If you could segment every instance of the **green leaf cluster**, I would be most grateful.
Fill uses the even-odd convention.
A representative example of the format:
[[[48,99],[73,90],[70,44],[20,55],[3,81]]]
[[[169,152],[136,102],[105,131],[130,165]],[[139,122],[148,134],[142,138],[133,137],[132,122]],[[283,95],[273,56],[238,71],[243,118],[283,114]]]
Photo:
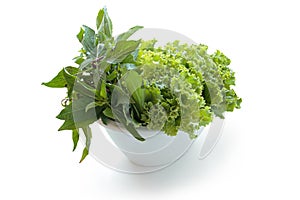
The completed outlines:
[[[137,131],[137,127],[144,126],[153,130],[161,130],[168,135],[175,136],[180,130],[189,134],[190,138],[196,138],[195,131],[211,122],[214,116],[223,117],[224,111],[232,111],[236,108],[240,108],[241,100],[232,88],[235,83],[234,73],[229,67],[230,61],[222,52],[218,51],[211,55],[207,53],[207,45],[188,45],[175,41],[162,47],[155,47],[156,39],[147,41],[137,40],[130,40],[130,36],[143,27],[136,26],[113,38],[113,25],[105,7],[98,12],[95,29],[83,25],[77,35],[78,40],[82,46],[74,60],[76,67],[70,66],[63,68],[51,81],[41,84],[53,88],[66,88],[67,93],[62,102],[63,107],[57,118],[64,121],[58,131],[67,130],[72,131],[73,151],[77,148],[80,129],[85,134],[86,142],[80,162],[84,160],[88,154],[92,138],[91,124],[98,120],[106,124],[112,121],[120,122],[135,138],[141,142],[145,140]]]

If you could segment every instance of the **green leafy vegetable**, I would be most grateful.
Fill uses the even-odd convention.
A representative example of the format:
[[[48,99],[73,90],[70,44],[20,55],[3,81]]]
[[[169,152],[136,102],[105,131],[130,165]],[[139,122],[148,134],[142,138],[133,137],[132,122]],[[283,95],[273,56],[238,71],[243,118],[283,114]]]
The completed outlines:
[[[235,74],[229,67],[231,61],[219,50],[212,54],[207,53],[208,47],[202,44],[196,45],[181,44],[179,40],[157,48],[155,39],[147,41],[129,39],[134,33],[143,28],[142,26],[135,26],[114,38],[112,30],[113,25],[105,7],[98,12],[96,20],[96,29],[83,25],[77,35],[78,40],[82,46],[78,55],[73,60],[79,66],[75,67],[70,66],[63,68],[51,81],[41,84],[53,88],[66,88],[67,92],[62,109],[57,118],[64,121],[58,131],[67,130],[72,130],[73,152],[76,148],[78,143],[80,130],[82,130],[86,141],[80,162],[84,160],[89,153],[92,137],[91,124],[99,120],[106,124],[114,121],[124,126],[133,137],[141,142],[145,140],[136,130],[142,126],[152,130],[160,130],[170,136],[176,136],[179,130],[186,132],[192,140],[198,136],[194,133],[201,127],[208,125],[215,116],[223,118],[224,112],[240,108],[242,100],[236,93],[233,87],[235,83]]]

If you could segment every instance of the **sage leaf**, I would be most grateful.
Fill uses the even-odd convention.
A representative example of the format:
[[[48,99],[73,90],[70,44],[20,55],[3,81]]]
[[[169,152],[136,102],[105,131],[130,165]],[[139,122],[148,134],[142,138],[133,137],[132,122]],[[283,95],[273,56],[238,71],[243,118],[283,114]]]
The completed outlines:
[[[81,42],[82,44],[84,49],[90,54],[95,57],[96,56],[95,53],[96,46],[95,41],[95,31],[91,28],[87,26],[84,25],[83,27],[84,29],[84,33],[83,38]]]
[[[99,11],[96,20],[96,25],[98,32],[98,34],[104,33],[108,38],[111,38],[112,36],[112,23],[110,18],[107,12],[107,10],[105,6],[104,8]],[[102,42],[103,42],[105,38],[103,38],[99,41]]]
[[[115,64],[122,62],[126,57],[137,49],[140,44],[140,40],[136,41],[132,40],[126,41],[122,40],[122,41],[117,42],[114,49],[108,53],[106,60],[108,63]]]
[[[123,40],[126,40],[137,31],[143,28],[143,26],[136,26],[131,28],[128,30],[128,31],[121,34],[117,37],[116,42]]]

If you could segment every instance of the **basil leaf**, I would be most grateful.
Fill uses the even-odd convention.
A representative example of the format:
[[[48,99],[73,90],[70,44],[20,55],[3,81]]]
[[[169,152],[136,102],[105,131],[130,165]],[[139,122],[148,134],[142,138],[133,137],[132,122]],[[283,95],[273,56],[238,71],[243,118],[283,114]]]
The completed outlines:
[[[63,70],[62,70],[50,81],[45,83],[44,81],[42,84],[43,85],[44,85],[48,87],[55,88],[62,88],[66,87],[67,83],[65,79],[63,74]]]
[[[89,149],[91,142],[92,134],[91,130],[89,126],[85,126],[87,127],[82,127],[82,129],[84,133],[86,140],[86,145],[83,151],[82,157],[81,158],[80,163],[84,160],[89,153]]]
[[[84,148],[81,159],[80,159],[79,163],[81,163],[86,157],[89,153],[89,150],[86,148]]]
[[[74,129],[73,131],[72,129],[72,134],[73,146],[73,150],[74,152],[76,148],[79,140],[79,134],[78,129]]]
[[[77,38],[81,44],[83,38],[84,32],[84,31],[81,27],[80,30],[78,34],[77,33]]]
[[[76,127],[73,119],[66,119],[64,123],[62,125],[58,130],[58,131],[67,130],[72,130],[76,129]]]

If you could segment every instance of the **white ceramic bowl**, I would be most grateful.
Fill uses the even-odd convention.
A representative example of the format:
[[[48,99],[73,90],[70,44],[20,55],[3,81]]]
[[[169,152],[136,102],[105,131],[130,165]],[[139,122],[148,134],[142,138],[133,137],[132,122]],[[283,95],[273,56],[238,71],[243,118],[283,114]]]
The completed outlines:
[[[181,131],[179,131],[177,136],[168,136],[160,131],[153,131],[143,127],[137,129],[140,135],[146,139],[145,141],[140,141],[136,139],[120,124],[112,121],[107,125],[105,125],[99,120],[99,124],[105,128],[107,136],[109,136],[114,145],[118,147],[127,158],[132,162],[139,165],[146,166],[157,166],[166,165],[180,158],[190,147],[194,140],[190,139],[188,134]],[[203,128],[196,132],[198,135],[202,132]]]

